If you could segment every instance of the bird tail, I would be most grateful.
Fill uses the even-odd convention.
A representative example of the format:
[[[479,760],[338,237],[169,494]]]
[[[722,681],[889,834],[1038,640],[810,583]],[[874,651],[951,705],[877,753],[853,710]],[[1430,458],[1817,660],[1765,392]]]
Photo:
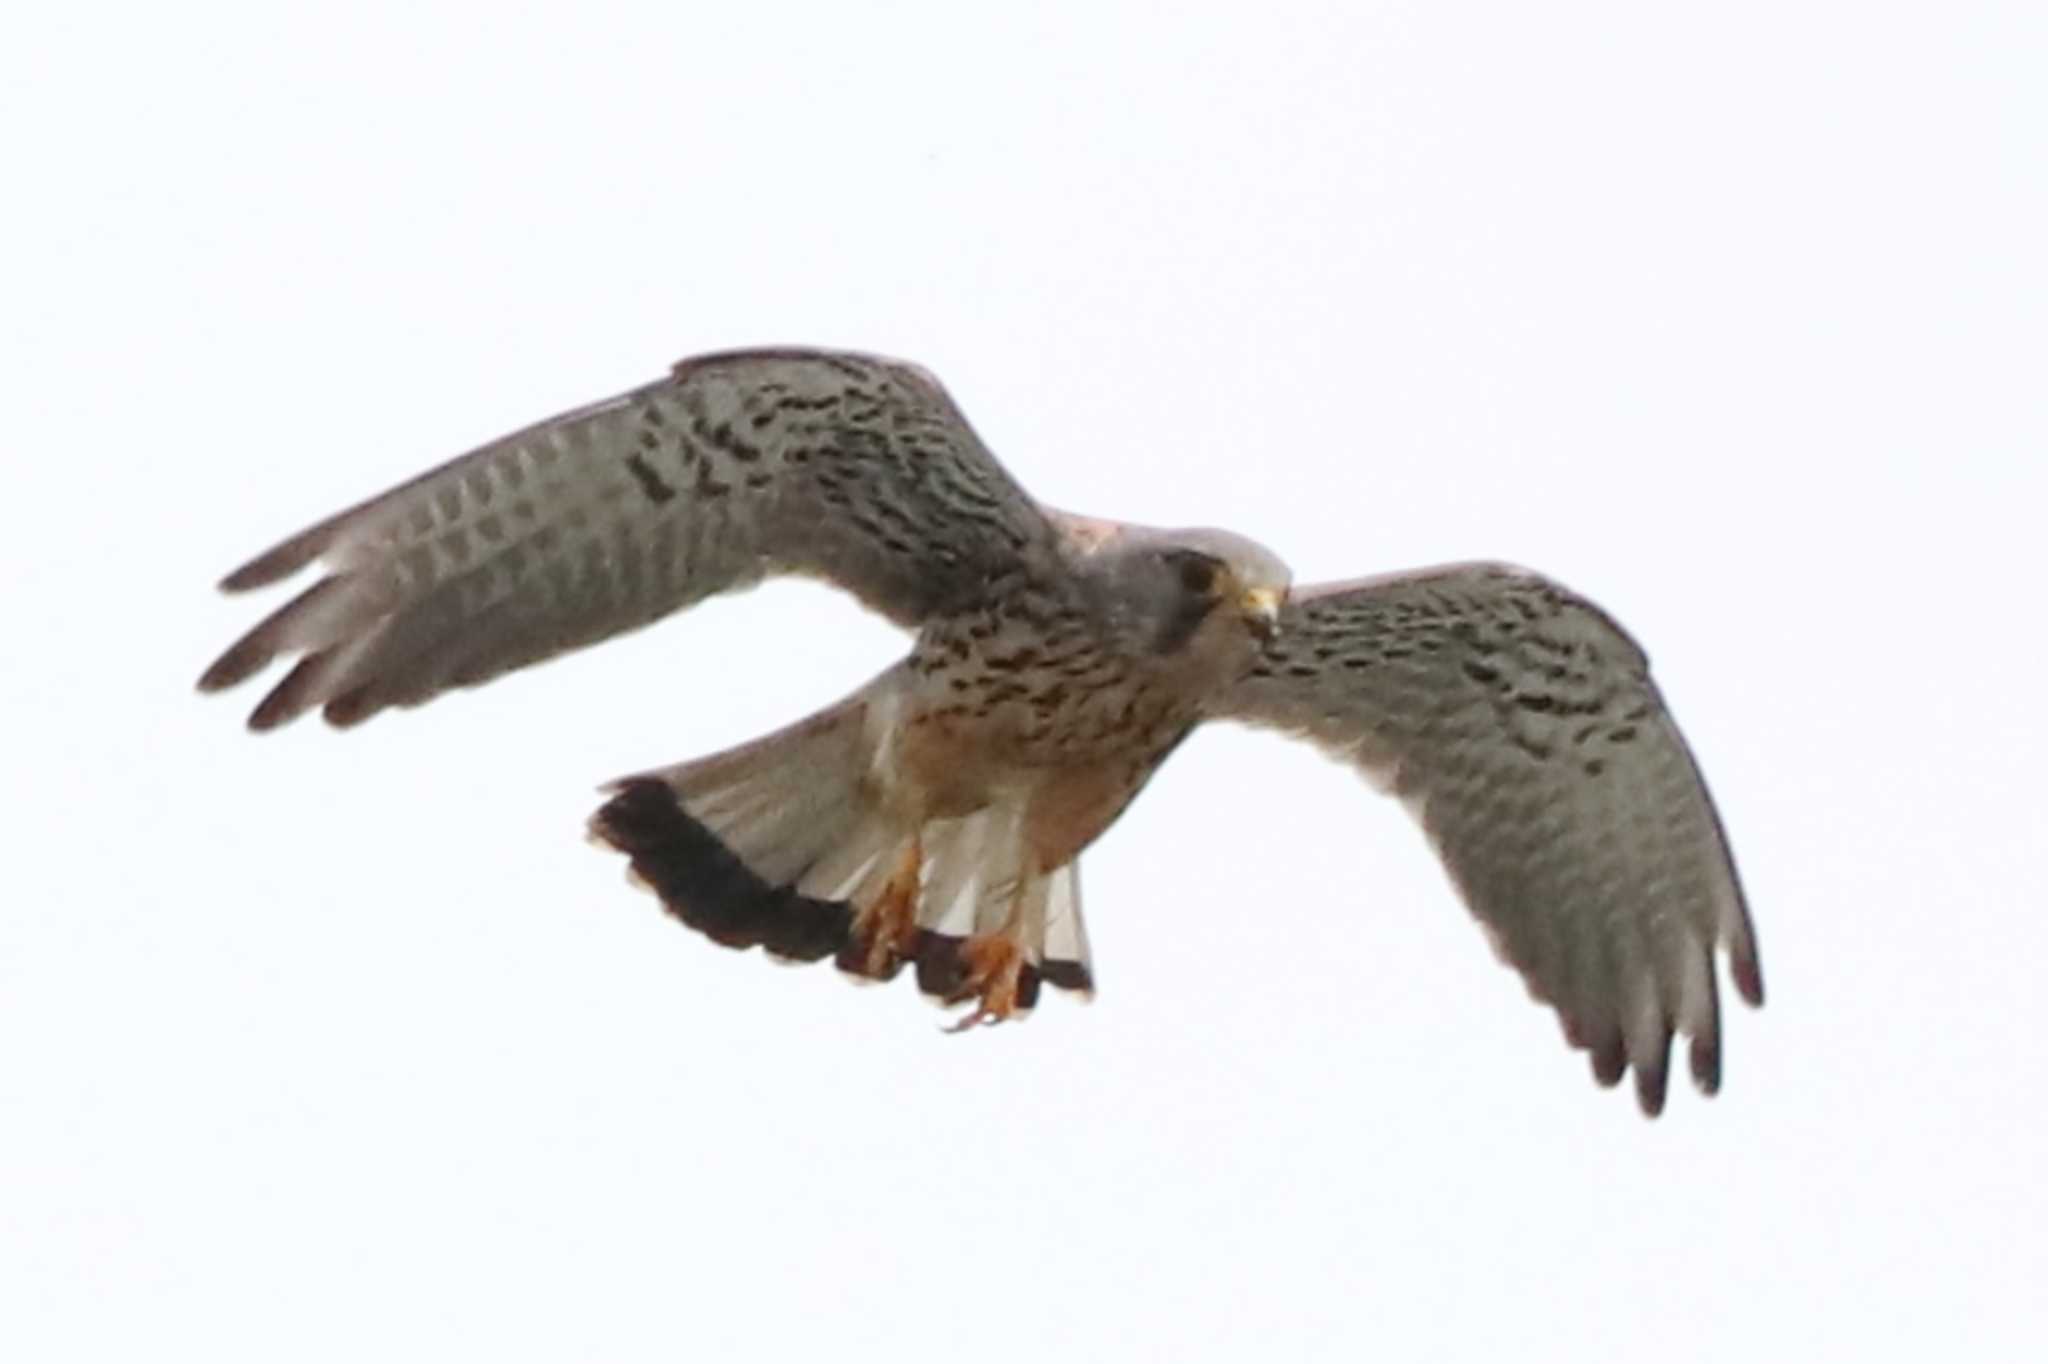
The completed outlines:
[[[871,687],[782,730],[718,754],[618,780],[590,822],[593,838],[631,858],[631,878],[655,892],[669,913],[725,946],[757,946],[780,958],[811,962],[831,955],[850,974],[886,980],[914,961],[919,988],[947,1000],[960,999],[968,971],[963,948],[972,937],[1012,924],[1026,957],[1016,1003],[1028,1009],[1042,980],[1073,991],[1093,989],[1075,863],[1044,873],[1029,867],[1017,810],[997,805],[964,817],[920,822],[880,800],[874,774],[881,727],[870,722],[876,692]]]

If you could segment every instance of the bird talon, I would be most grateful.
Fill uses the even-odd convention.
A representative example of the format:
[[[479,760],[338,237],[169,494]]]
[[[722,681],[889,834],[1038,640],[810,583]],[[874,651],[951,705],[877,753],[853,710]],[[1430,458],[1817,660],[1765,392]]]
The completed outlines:
[[[844,970],[875,979],[889,979],[910,954],[917,937],[916,909],[922,854],[919,843],[911,842],[890,879],[872,902],[858,910],[846,945],[838,960]]]
[[[948,1032],[963,1032],[977,1026],[998,1024],[1020,1014],[1020,983],[1026,964],[1026,954],[1012,938],[1000,932],[967,939],[959,948],[965,974],[960,986],[945,998],[948,1005],[976,1001],[976,1007],[949,1028]]]
[[[948,1035],[957,1035],[985,1025],[992,1026],[1005,1020],[1005,1015],[999,1014],[984,1006],[971,1010],[943,1029]]]

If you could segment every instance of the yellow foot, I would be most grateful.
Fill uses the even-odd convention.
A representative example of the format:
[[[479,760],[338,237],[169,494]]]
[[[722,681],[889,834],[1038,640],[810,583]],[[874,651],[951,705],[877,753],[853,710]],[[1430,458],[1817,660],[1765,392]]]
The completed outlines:
[[[977,1000],[976,1007],[947,1030],[957,1033],[981,1025],[1002,1022],[1029,1008],[1031,1001],[1019,998],[1028,963],[1022,948],[1008,935],[997,933],[967,938],[958,948],[965,974],[960,987],[947,997],[948,1004]]]
[[[848,942],[838,958],[840,967],[866,977],[885,979],[893,975],[911,953],[917,937],[916,911],[921,873],[921,846],[915,839],[907,847],[890,877],[872,902],[856,910]]]

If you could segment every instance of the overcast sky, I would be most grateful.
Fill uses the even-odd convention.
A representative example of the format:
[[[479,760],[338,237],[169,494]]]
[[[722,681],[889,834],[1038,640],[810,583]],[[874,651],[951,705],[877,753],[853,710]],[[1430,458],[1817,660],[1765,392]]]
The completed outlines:
[[[672,2],[635,8],[368,6],[316,23],[287,6],[41,7],[0,53],[7,429],[0,513],[6,884],[0,895],[0,1353],[14,1359],[1500,1358],[2018,1358],[2043,1346],[2048,1210],[2040,1157],[2048,1042],[2042,512],[2048,497],[2042,11],[2013,4],[1066,6],[793,6]],[[1049,503],[1161,524],[1226,523],[1274,545],[1305,581],[1484,556],[1536,566],[1604,603],[1643,641],[1717,797],[1752,900],[1771,1000],[1760,1013],[1727,1002],[1725,1091],[1710,1102],[1679,1081],[1661,1121],[1602,1089],[1485,945],[1402,809],[1306,748],[1236,730],[1199,734],[1083,862],[1100,997],[1048,999],[1028,1023],[954,1038],[906,981],[877,988],[720,949],[668,920],[580,835],[602,779],[737,743],[836,698],[901,652],[903,638],[824,588],[783,585],[714,603],[628,640],[338,735],[309,722],[259,741],[240,725],[255,690],[200,700],[196,673],[276,598],[227,600],[211,584],[284,533],[516,425],[646,380],[686,353],[763,342],[835,344],[912,357],[937,372],[1017,477]]]

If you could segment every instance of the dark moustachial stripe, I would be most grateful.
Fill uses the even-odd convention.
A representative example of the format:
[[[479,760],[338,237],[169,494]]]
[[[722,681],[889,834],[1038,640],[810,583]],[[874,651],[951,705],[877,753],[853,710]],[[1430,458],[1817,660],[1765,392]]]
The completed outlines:
[[[812,962],[837,952],[848,941],[852,920],[850,907],[767,885],[678,804],[671,789],[655,779],[629,782],[597,813],[593,826],[601,838],[631,858],[633,869],[654,889],[670,913],[724,945],[743,948],[758,945],[777,955]]]

